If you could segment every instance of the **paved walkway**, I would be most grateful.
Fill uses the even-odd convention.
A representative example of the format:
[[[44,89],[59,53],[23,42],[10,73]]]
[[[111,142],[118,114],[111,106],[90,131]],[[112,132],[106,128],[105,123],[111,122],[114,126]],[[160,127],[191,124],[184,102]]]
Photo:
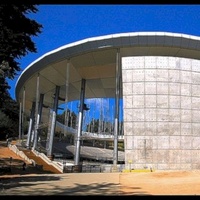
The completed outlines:
[[[66,174],[37,174],[16,176],[11,178],[10,176],[0,178],[0,195],[79,195],[83,196],[88,195],[120,195],[120,188],[119,179],[120,173],[70,173]]]
[[[0,147],[0,158],[3,164],[9,165],[11,155],[13,158],[12,162],[13,167],[11,172],[0,174],[0,196],[39,196],[65,195],[80,196],[95,196],[93,195],[104,196],[149,195],[200,195],[200,170],[181,171],[161,171],[136,173],[123,173],[119,172],[115,173],[66,173],[62,174],[44,173],[45,172],[28,166],[27,170],[22,170],[21,165],[24,161],[18,156],[6,147],[1,144]],[[19,170],[12,170],[20,165]]]
[[[0,196],[10,195],[15,196],[48,196],[60,195],[71,196],[126,196],[128,195],[133,196],[138,195],[142,196],[161,195],[194,195],[192,196],[200,195],[200,171],[157,171],[155,172],[129,173],[78,173],[56,174],[32,174],[9,176],[0,176]]]

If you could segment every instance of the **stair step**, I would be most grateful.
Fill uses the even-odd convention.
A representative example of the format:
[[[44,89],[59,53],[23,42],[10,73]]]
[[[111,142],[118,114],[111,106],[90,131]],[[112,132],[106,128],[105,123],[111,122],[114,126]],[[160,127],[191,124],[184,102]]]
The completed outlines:
[[[61,174],[61,172],[54,167],[55,166],[50,165],[43,160],[43,159],[38,156],[37,156],[30,150],[23,150],[24,154],[30,159],[34,160],[39,168],[41,168],[38,166],[42,166],[43,171],[46,171],[57,174]]]

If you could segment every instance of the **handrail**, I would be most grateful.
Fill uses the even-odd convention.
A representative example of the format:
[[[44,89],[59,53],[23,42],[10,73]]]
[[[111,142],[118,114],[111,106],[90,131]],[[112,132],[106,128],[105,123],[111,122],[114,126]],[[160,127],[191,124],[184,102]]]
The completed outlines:
[[[114,135],[103,133],[104,134],[100,133],[94,133],[82,131],[82,133],[81,137],[84,138],[92,138],[107,139],[114,139]],[[77,132],[77,130],[71,127],[66,126],[63,124],[57,121],[56,124],[57,125],[61,128],[62,128],[70,134],[76,134]],[[118,139],[120,140],[124,140],[124,136],[122,135],[118,135]]]

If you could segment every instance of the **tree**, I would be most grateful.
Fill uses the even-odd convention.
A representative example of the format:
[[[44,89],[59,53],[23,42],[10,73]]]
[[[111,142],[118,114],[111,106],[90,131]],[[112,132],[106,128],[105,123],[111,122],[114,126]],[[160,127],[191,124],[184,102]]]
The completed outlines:
[[[30,13],[36,13],[38,10],[36,5],[25,4],[19,5],[21,4],[0,4],[0,25],[1,29],[0,34],[0,57],[1,69],[5,78],[6,77],[13,79],[16,73],[20,71],[20,67],[16,59],[20,59],[21,57],[26,55],[30,52],[37,52],[35,44],[32,40],[31,36],[38,36],[41,31],[42,25],[38,23],[34,20],[28,18],[27,15]]]
[[[32,40],[31,36],[36,36],[41,33],[42,25],[38,23],[34,20],[28,18],[27,15],[30,13],[36,13],[38,10],[36,5],[27,4],[0,4],[0,29],[1,27],[0,36],[0,86],[1,104],[7,96],[7,91],[10,87],[7,81],[9,79],[14,79],[17,74],[20,70],[20,64],[16,60],[26,55],[30,52],[37,52],[35,44]]]
[[[62,113],[63,114],[58,114],[56,120],[61,123],[67,125],[65,126],[71,127],[75,129],[76,127],[77,115],[73,112],[75,111],[70,111],[68,108],[67,110]]]
[[[38,10],[35,3],[34,5],[29,4],[17,4],[0,4],[0,65],[0,110],[10,119],[6,121],[13,120],[18,120],[18,115],[16,115],[16,110],[17,108],[19,113],[19,110],[16,102],[12,100],[8,91],[10,88],[8,81],[9,79],[13,80],[20,70],[21,72],[20,63],[15,60],[22,58],[20,57],[26,56],[29,52],[36,53],[37,51],[35,44],[32,40],[32,36],[36,36],[40,33],[43,26],[32,19],[28,18],[28,14],[32,13],[36,13]]]

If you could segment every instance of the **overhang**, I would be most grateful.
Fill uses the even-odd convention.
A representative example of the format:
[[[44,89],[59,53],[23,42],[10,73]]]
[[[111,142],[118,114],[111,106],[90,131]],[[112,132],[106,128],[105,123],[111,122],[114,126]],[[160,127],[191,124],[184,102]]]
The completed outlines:
[[[200,59],[200,37],[190,35],[166,32],[132,32],[130,33],[122,33],[90,38],[69,44],[63,46],[45,54],[30,64],[21,74],[17,81],[15,91],[16,100],[19,102],[23,100],[23,94],[25,94],[24,98],[25,102],[24,107],[26,112],[29,116],[33,100],[36,101],[37,92],[36,91],[38,74],[39,76],[39,93],[44,94],[44,104],[48,106],[52,107],[55,90],[55,86],[60,86],[60,96],[69,102],[80,98],[81,83],[81,79],[86,79],[86,87],[85,98],[115,98],[115,87],[116,83],[115,79],[116,75],[116,56],[118,49],[121,57],[134,56],[169,56],[191,58],[196,59]],[[61,100],[59,104],[63,103]]]

